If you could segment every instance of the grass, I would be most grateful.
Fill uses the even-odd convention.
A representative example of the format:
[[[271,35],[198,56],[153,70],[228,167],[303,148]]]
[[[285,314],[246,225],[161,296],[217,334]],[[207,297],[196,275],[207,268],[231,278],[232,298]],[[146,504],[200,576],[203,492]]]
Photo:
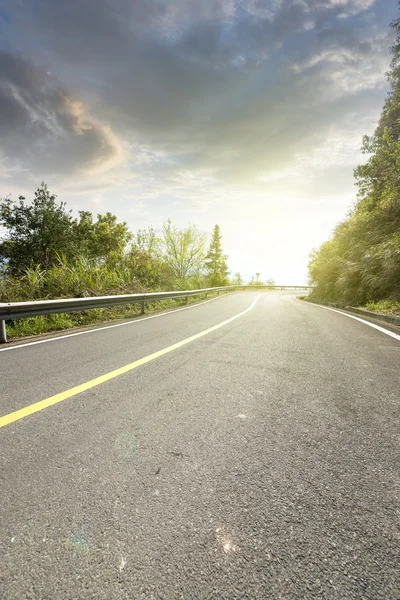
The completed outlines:
[[[373,312],[390,315],[400,316],[400,302],[386,299],[379,301],[372,301],[362,306],[356,303],[352,304],[343,302],[330,303],[333,305],[335,305],[340,308],[344,308],[347,306],[352,306],[367,310]],[[325,304],[331,304],[328,302],[321,302],[318,298],[314,298],[311,294],[307,296],[299,297],[302,300]]]
[[[388,314],[398,316],[400,316],[400,302],[388,300],[381,300],[383,301],[373,302],[367,303],[364,308],[367,310],[383,314]]]

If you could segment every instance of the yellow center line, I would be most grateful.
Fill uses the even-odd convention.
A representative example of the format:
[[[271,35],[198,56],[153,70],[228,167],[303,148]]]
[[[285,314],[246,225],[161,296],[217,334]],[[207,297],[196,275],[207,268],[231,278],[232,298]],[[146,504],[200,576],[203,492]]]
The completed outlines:
[[[137,368],[145,364],[196,340],[224,326],[247,313],[254,307],[259,297],[258,295],[249,308],[226,320],[214,326],[167,347],[110,372],[79,385],[45,399],[32,404],[26,407],[0,417],[0,428],[8,425],[30,415],[68,399]]]

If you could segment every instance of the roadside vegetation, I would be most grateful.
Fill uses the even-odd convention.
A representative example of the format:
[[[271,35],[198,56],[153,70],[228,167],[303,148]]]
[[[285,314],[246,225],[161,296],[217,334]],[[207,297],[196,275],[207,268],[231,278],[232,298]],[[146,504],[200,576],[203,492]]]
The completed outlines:
[[[132,233],[125,222],[118,222],[116,215],[109,213],[95,217],[89,212],[82,210],[76,218],[49,190],[44,182],[35,193],[32,202],[27,202],[22,196],[16,202],[9,198],[0,201],[0,302],[10,302],[73,297],[84,297],[181,289],[191,289],[222,286],[232,283],[241,284],[243,280],[238,272],[230,281],[226,255],[223,251],[220,226],[215,226],[208,245],[208,236],[192,225],[179,230],[168,219],[159,233],[150,227]],[[70,328],[118,318],[126,318],[138,315],[140,308],[136,304],[11,321],[7,325],[8,333],[12,337]],[[147,310],[174,308],[181,302],[170,300],[147,305]],[[197,297],[188,301],[197,301],[202,298]]]
[[[311,253],[309,266],[310,282],[316,286],[309,296],[310,300],[326,302],[342,302],[347,305],[362,306],[374,311],[398,313],[400,300],[400,97],[400,17],[391,24],[396,33],[396,39],[391,48],[392,59],[390,69],[387,75],[390,87],[377,128],[371,137],[365,136],[363,140],[362,152],[368,156],[367,162],[356,169],[354,174],[358,188],[358,199],[344,220],[337,225],[331,238]]]
[[[400,302],[385,300],[376,302],[368,302],[365,307],[367,310],[383,314],[389,314],[395,316],[400,316]]]

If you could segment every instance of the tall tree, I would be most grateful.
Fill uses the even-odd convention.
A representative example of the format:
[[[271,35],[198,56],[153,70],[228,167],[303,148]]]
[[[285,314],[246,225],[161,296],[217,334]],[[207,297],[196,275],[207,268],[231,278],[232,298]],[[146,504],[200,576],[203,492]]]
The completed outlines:
[[[93,257],[106,261],[111,264],[122,258],[126,247],[128,243],[132,238],[132,234],[129,230],[126,222],[118,222],[116,216],[109,212],[104,215],[98,214],[97,219],[93,224],[94,235],[89,246],[89,250]]]
[[[222,237],[219,225],[215,225],[212,235],[211,241],[208,252],[206,256],[205,264],[207,275],[207,279],[209,287],[217,287],[227,285],[229,281],[228,278],[229,272],[227,264],[227,256],[223,254],[222,245]]]
[[[233,284],[236,285],[241,285],[243,284],[243,280],[241,275],[240,272],[236,272],[232,281]]]
[[[173,284],[181,288],[190,285],[190,279],[197,278],[203,267],[205,255],[205,248],[206,236],[198,231],[195,225],[191,225],[185,229],[181,230],[174,227],[169,219],[163,226],[163,256],[165,262],[173,274],[174,278]]]
[[[74,221],[73,231],[76,247],[76,253],[97,261],[104,261],[111,265],[123,257],[127,244],[132,239],[132,235],[129,230],[126,222],[117,223],[117,217],[108,212],[104,215],[98,214],[95,222],[92,213],[85,211],[80,211],[78,220]]]
[[[97,215],[97,220],[89,211],[80,211],[78,219],[73,218],[63,202],[57,203],[55,195],[50,193],[46,184],[42,183],[35,193],[32,203],[26,203],[24,197],[20,196],[18,202],[14,202],[9,198],[0,201],[0,260],[10,274],[18,275],[28,268],[39,267],[46,271],[59,262],[60,256],[65,263],[73,263],[83,257],[98,262],[106,262],[111,266],[123,258],[126,246],[132,237],[126,222],[117,223],[117,217],[108,212],[104,215]]]
[[[164,260],[162,252],[162,240],[151,226],[144,229],[140,229],[133,234],[131,247],[125,258],[125,263],[136,279],[140,280],[143,285],[150,289],[162,289],[172,278],[171,271]]]
[[[310,281],[317,284],[313,294],[317,299],[342,301],[357,304],[384,299],[400,300],[400,181],[399,177],[400,167],[400,17],[391,23],[397,37],[391,49],[392,57],[391,66],[387,76],[390,86],[390,91],[385,101],[378,125],[373,135],[364,137],[362,150],[368,157],[367,162],[355,169],[355,177],[359,189],[357,202],[347,217],[335,228],[332,238],[311,254],[309,267]]]
[[[57,262],[57,253],[60,252],[71,258],[75,250],[72,230],[73,220],[70,211],[66,210],[64,202],[57,203],[55,195],[50,193],[46,184],[42,183],[35,193],[31,204],[26,204],[24,197],[20,196],[18,204],[9,198],[0,201],[0,226],[6,230],[0,243],[0,260],[7,262],[7,270],[13,274],[19,274],[27,268],[39,265],[44,269],[48,269]]]

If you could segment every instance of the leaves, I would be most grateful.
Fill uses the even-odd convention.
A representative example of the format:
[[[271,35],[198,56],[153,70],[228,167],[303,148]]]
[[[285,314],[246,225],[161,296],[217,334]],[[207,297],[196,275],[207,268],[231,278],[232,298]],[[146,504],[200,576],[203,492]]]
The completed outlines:
[[[229,272],[227,264],[227,256],[223,254],[222,247],[222,237],[219,225],[215,225],[213,230],[212,237],[209,249],[205,259],[205,265],[207,276],[207,282],[209,287],[216,287],[228,285],[228,278]]]
[[[309,266],[310,281],[317,285],[312,295],[317,299],[325,301],[342,301],[359,304],[388,298],[393,300],[400,299],[400,18],[391,23],[398,37],[392,47],[392,62],[388,77],[391,88],[383,108],[380,120],[373,136],[364,136],[363,141],[362,152],[369,156],[368,161],[355,170],[355,176],[358,187],[358,200],[347,218],[335,228],[332,238],[311,254]]]
[[[17,203],[6,197],[0,204],[0,229],[2,236],[0,243],[0,262],[2,275],[0,279],[0,301],[12,301],[67,297],[79,297],[169,289],[187,289],[228,284],[226,256],[222,254],[220,229],[216,225],[208,254],[206,254],[206,235],[192,225],[180,230],[168,220],[164,225],[162,232],[158,233],[151,227],[139,230],[133,234],[125,222],[118,222],[117,217],[108,212],[95,218],[89,211],[80,211],[78,218],[74,218],[63,202],[58,203],[55,196],[49,192],[45,183],[36,192],[32,202],[28,204],[22,196]]]
[[[127,223],[117,223],[117,217],[108,212],[104,215],[98,215],[95,222],[91,213],[86,211],[80,211],[78,220],[72,217],[71,211],[67,211],[65,203],[56,203],[56,196],[50,193],[46,184],[42,183],[35,193],[33,201],[28,205],[21,196],[18,203],[13,202],[9,197],[0,202],[0,226],[6,230],[0,245],[0,260],[6,262],[8,272],[16,276],[28,269],[38,267],[47,270],[58,264],[61,254],[66,262],[73,263],[77,257],[84,256],[99,263],[115,264],[123,257],[126,246],[131,238]]]
[[[163,226],[163,257],[166,264],[170,269],[178,288],[183,289],[186,287],[191,287],[191,279],[198,279],[204,268],[205,250],[206,237],[205,234],[200,233],[196,226],[190,224],[186,229],[180,230],[173,226],[169,219]]]

